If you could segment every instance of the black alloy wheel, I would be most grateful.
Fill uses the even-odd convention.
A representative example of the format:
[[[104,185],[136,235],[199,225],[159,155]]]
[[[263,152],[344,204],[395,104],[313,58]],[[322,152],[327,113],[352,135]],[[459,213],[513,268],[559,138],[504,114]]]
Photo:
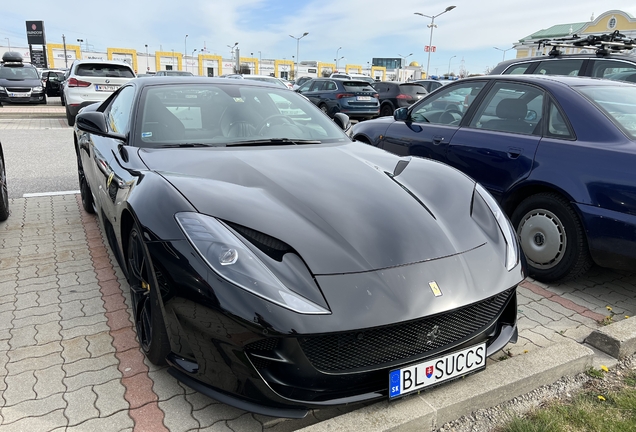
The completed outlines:
[[[0,154],[0,221],[4,221],[8,218],[9,214],[9,203],[7,183],[6,173],[5,169],[4,160]]]
[[[148,251],[143,241],[139,228],[135,226],[130,232],[128,244],[127,262],[128,278],[132,302],[133,317],[140,346],[147,358],[155,365],[166,365],[166,357],[170,351],[170,347],[167,333],[159,304],[158,289],[155,281],[153,268]]]
[[[388,116],[392,116],[394,111],[392,107],[388,104],[386,104],[381,107],[380,115],[381,117]]]
[[[78,153],[77,157],[78,173],[78,177],[80,189],[80,193],[82,202],[82,206],[87,213],[91,214],[96,213],[93,204],[93,199],[91,190],[84,173],[82,162],[80,157]]]
[[[529,275],[538,280],[545,282],[552,282],[560,280],[576,278],[589,270],[592,264],[585,232],[577,214],[566,199],[555,193],[539,193],[525,199],[514,211],[511,220],[519,237],[519,241],[527,260]]]

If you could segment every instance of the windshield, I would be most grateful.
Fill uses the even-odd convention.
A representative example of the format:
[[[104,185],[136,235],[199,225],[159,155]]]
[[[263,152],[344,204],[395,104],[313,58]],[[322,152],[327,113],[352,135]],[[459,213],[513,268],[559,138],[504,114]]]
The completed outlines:
[[[400,87],[400,92],[404,94],[413,95],[424,95],[428,93],[426,89],[422,86],[418,84],[401,84]]]
[[[377,92],[369,83],[362,81],[343,81],[343,85],[346,91],[357,92]]]
[[[14,66],[4,66],[0,68],[0,79],[18,80],[35,79],[39,79],[39,76],[35,68],[30,67]]]
[[[245,144],[260,145],[284,141],[290,144],[306,144],[310,142],[345,142],[349,139],[339,127],[306,98],[283,88],[253,86],[242,80],[232,80],[231,84],[184,84],[149,86],[144,90],[141,106],[141,123],[136,133],[140,147],[190,146],[199,145],[219,146]]]
[[[583,95],[599,108],[626,134],[633,139],[636,139],[636,86],[628,85],[622,86],[585,86],[577,87],[576,90]]]
[[[75,73],[76,75],[84,77],[111,77],[134,78],[135,76],[131,68],[123,65],[100,63],[93,64],[89,63],[85,63],[77,66]]]

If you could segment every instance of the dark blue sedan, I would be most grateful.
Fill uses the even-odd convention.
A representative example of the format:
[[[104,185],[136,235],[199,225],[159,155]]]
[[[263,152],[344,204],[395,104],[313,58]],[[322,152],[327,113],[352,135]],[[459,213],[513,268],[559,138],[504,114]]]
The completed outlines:
[[[499,202],[510,218],[518,234],[527,259],[530,275],[545,282],[580,276],[594,263],[606,267],[631,270],[636,269],[636,85],[592,78],[522,75],[518,76],[491,76],[467,79],[447,85],[410,107],[396,110],[393,117],[386,117],[357,124],[352,129],[353,138],[405,157],[418,156],[437,160],[455,167],[484,185]]]

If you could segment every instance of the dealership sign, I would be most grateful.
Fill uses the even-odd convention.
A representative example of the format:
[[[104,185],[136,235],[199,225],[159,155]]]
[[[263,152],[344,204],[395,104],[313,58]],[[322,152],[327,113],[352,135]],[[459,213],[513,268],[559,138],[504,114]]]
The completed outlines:
[[[26,25],[27,37],[28,44],[44,45],[46,44],[45,37],[44,26],[43,21],[26,21]]]

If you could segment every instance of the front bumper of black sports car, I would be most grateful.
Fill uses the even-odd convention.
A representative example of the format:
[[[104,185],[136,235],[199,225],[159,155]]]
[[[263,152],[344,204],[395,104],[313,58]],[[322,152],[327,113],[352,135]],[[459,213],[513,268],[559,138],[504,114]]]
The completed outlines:
[[[516,286],[524,277],[521,264],[510,272],[491,272],[487,253],[480,249],[455,257],[388,269],[372,274],[331,275],[315,277],[327,298],[334,298],[338,291],[354,292],[353,284],[373,284],[372,277],[393,279],[398,273],[405,281],[413,280],[415,275],[430,270],[444,292],[440,298],[431,297],[430,304],[387,298],[372,288],[363,292],[355,303],[344,294],[330,304],[331,315],[301,315],[265,301],[221,279],[210,270],[186,241],[148,243],[163,301],[164,316],[172,351],[168,358],[171,374],[194,389],[222,402],[261,414],[285,417],[303,417],[310,408],[356,403],[388,397],[389,371],[485,342],[488,356],[516,340]],[[472,294],[461,294],[452,286],[462,283],[455,268],[461,260],[468,273],[482,274],[483,286],[471,288]],[[405,283],[400,289],[408,290],[416,286],[429,291],[427,279],[412,285]],[[435,325],[442,336],[432,343],[426,338]]]

